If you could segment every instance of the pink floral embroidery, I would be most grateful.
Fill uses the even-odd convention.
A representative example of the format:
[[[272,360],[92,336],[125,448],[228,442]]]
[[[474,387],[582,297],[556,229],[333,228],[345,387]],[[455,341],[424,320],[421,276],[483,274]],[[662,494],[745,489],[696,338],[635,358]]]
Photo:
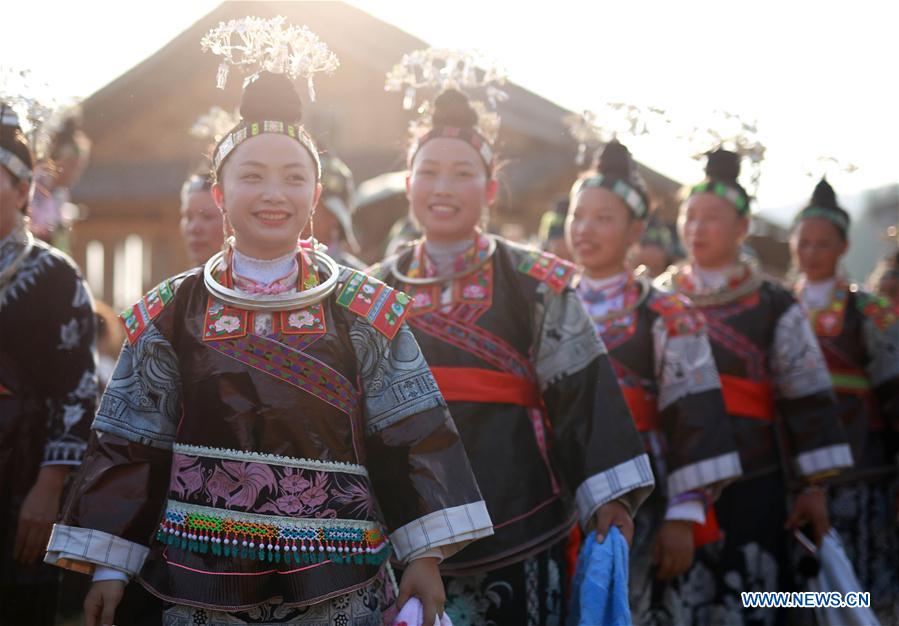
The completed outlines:
[[[215,501],[221,497],[225,500],[224,504],[226,508],[234,506],[250,509],[255,504],[260,492],[264,489],[275,491],[277,487],[277,482],[274,474],[270,468],[264,464],[233,461],[222,461],[220,466],[216,467],[209,482],[214,485],[212,490],[207,484],[207,491]]]
[[[374,516],[376,511],[376,506],[373,494],[363,483],[353,481],[346,487],[342,489],[332,489],[331,493],[336,503],[342,504],[350,506],[350,510],[359,515],[370,518]]]
[[[216,467],[211,477],[208,481],[206,487],[206,492],[214,504],[220,499],[225,501],[237,487],[236,481],[230,477],[227,473]]]
[[[204,480],[203,468],[199,463],[197,458],[178,454],[173,455],[170,490],[174,493],[183,498],[187,498],[202,489]]]
[[[312,328],[316,321],[316,318],[307,310],[304,310],[292,313],[288,317],[288,325],[294,328]]]
[[[304,504],[308,507],[314,508],[319,506],[327,500],[327,488],[328,478],[326,474],[322,472],[318,472],[315,477],[313,486],[304,491],[301,495]]]
[[[238,318],[234,316],[225,315],[215,321],[215,330],[220,333],[230,333],[240,329],[240,322]]]
[[[420,291],[414,295],[414,306],[418,308],[421,307],[426,307],[432,305],[432,300],[429,292],[425,291]]]
[[[292,469],[288,468],[286,471],[285,476],[280,479],[279,484],[284,491],[290,494],[297,494],[307,489],[311,484],[308,480],[304,479],[299,473],[293,473]]]
[[[463,295],[465,298],[476,299],[481,299],[486,296],[486,292],[485,288],[480,285],[474,284],[468,284],[463,290]]]
[[[341,472],[320,471],[248,461],[217,459],[176,453],[173,457],[170,491],[171,497],[201,505],[251,512],[300,517],[328,518],[347,517],[362,519],[380,519],[378,509],[368,481],[365,477]]]
[[[288,494],[278,498],[275,502],[277,509],[281,512],[288,514],[296,514],[304,508],[303,503],[299,496],[292,494]]]

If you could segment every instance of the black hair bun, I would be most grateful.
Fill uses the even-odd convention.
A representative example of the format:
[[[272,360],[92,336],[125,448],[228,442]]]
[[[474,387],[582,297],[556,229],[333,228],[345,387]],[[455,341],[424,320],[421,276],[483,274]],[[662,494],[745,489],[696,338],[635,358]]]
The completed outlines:
[[[19,124],[18,119],[13,110],[10,106],[0,100],[0,147],[12,153],[22,161],[29,169],[33,167],[34,162],[28,142]]]
[[[256,79],[246,86],[243,93],[240,108],[240,112],[242,119],[249,122],[268,121],[280,121],[291,124],[298,124],[302,118],[302,103],[292,81],[284,75],[266,72],[262,72]]]
[[[824,208],[835,209],[839,209],[836,198],[835,191],[823,176],[821,180],[816,186],[813,192],[811,200],[811,205]]]
[[[433,127],[444,126],[466,128],[474,128],[478,124],[479,118],[466,95],[457,89],[446,89],[435,99],[432,120]]]
[[[706,175],[711,179],[736,184],[740,171],[740,157],[737,153],[722,149],[718,149],[706,154],[707,158],[707,162],[705,170]]]
[[[606,144],[597,158],[596,168],[598,172],[608,177],[629,180],[631,179],[633,170],[633,162],[631,154],[626,146],[620,143],[617,139],[613,139],[612,141]]]

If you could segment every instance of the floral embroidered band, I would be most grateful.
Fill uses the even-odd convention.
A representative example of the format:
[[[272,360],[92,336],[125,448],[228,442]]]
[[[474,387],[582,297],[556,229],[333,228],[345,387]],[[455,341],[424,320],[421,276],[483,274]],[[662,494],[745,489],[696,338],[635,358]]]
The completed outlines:
[[[328,561],[336,563],[377,564],[388,558],[390,551],[379,521],[370,483],[365,468],[357,465],[176,444],[174,449],[168,506],[155,538],[162,543],[198,553],[281,562],[282,558],[304,564]]]

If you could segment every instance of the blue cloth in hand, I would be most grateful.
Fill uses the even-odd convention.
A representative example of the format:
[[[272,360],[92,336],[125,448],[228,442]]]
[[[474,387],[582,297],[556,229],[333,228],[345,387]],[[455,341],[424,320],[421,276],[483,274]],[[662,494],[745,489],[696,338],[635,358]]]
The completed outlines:
[[[595,531],[591,532],[584,541],[578,559],[572,583],[572,588],[567,626],[628,626],[632,623],[628,597],[628,545],[617,526],[611,526],[603,543],[597,543]]]

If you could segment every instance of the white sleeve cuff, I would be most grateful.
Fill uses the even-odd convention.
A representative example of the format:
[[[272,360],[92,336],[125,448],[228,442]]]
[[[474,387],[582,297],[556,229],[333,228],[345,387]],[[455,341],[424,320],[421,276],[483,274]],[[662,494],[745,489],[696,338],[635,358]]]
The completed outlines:
[[[675,503],[668,506],[665,517],[665,521],[672,521],[676,520],[683,521],[690,521],[699,524],[704,524],[706,520],[705,509],[705,503],[701,500],[689,500],[683,502]]]
[[[644,499],[648,496],[655,484],[648,455],[644,453],[632,459],[587,478],[576,490],[576,503],[582,527],[587,528],[591,519],[599,507],[610,501],[618,499],[624,502],[633,516]]]
[[[100,566],[117,569],[130,575],[136,574],[141,568],[150,548],[101,531],[85,528],[54,524],[44,560],[46,563],[87,574],[93,574],[96,567]]]
[[[446,559],[472,541],[489,536],[493,534],[493,526],[484,500],[436,511],[416,519],[401,527],[389,535],[397,560],[407,563],[429,552],[435,548],[441,548],[442,556]]]
[[[827,446],[798,454],[795,461],[800,475],[806,477],[822,472],[849,467],[853,466],[853,458],[849,445],[844,443]]]
[[[112,580],[118,580],[126,583],[129,581],[129,577],[126,573],[116,569],[97,565],[92,576],[92,582],[96,582]]]

